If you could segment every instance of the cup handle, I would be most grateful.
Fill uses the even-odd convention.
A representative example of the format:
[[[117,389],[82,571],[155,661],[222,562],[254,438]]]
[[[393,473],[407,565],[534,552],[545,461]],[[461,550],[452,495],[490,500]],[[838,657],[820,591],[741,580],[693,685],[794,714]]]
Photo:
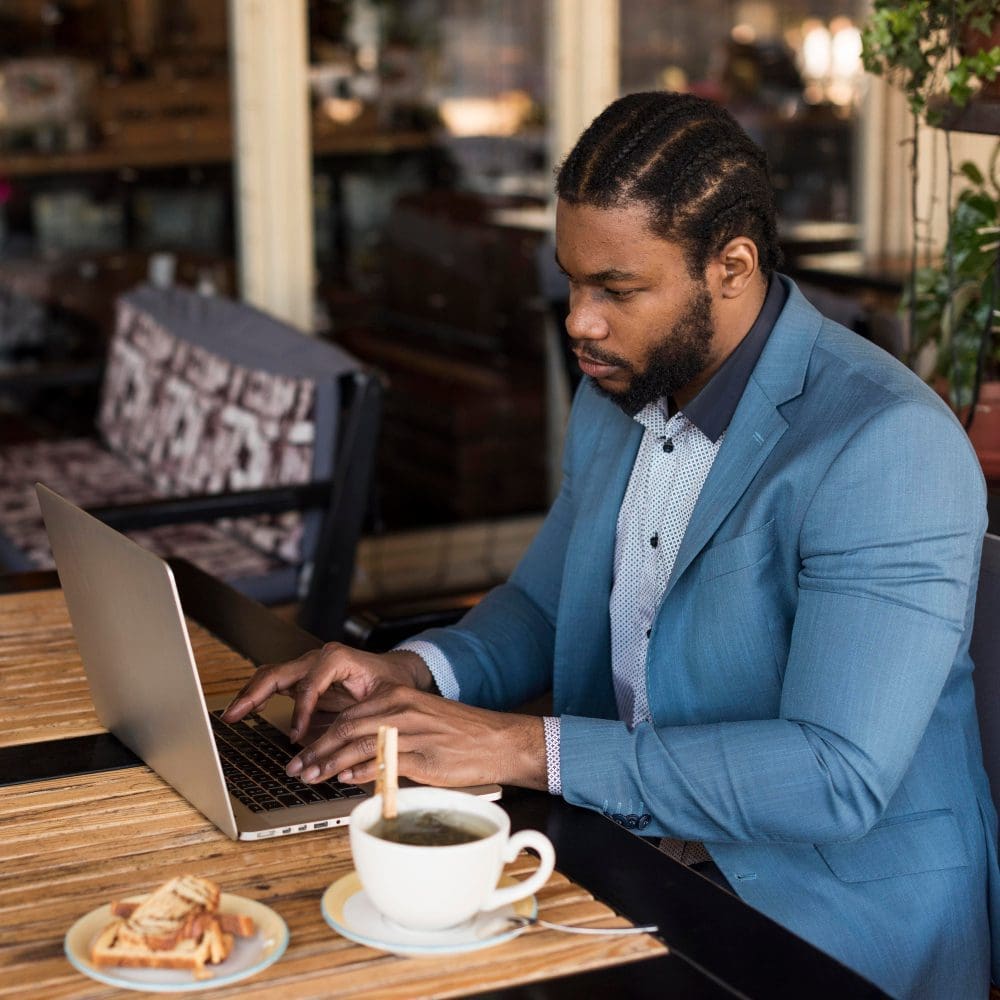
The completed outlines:
[[[517,833],[508,839],[504,851],[504,861],[509,862],[514,860],[523,848],[530,848],[536,851],[540,857],[539,867],[531,876],[515,885],[493,890],[483,903],[481,910],[493,910],[532,895],[546,883],[554,868],[555,852],[550,840],[541,832],[534,830],[525,830]]]

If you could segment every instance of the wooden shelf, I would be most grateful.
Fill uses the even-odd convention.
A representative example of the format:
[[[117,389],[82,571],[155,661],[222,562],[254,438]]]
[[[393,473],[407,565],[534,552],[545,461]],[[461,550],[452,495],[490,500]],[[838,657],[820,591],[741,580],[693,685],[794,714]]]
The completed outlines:
[[[957,131],[984,134],[1000,135],[1000,100],[973,98],[964,108],[958,108],[946,100],[931,101],[931,110],[943,115],[937,127],[949,131]]]
[[[122,169],[188,166],[230,162],[234,155],[231,141],[214,140],[144,145],[133,149],[106,146],[74,153],[30,153],[0,154],[0,176],[10,178],[79,173],[97,173]],[[425,132],[345,132],[319,135],[314,138],[313,153],[320,156],[355,155],[384,155],[426,148],[433,144],[433,136]]]

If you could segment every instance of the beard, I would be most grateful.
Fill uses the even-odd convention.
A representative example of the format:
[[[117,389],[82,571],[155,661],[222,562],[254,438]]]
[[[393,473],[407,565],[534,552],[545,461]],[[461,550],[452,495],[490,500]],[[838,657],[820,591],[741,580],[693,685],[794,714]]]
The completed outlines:
[[[614,402],[629,416],[633,416],[649,404],[663,398],[672,396],[700,375],[709,366],[714,329],[712,319],[712,300],[708,287],[703,284],[693,294],[683,314],[668,332],[659,336],[649,350],[645,367],[640,372],[626,360],[601,351],[596,345],[588,347],[587,355],[597,361],[618,366],[632,375],[629,384],[622,390],[607,390],[591,377],[590,382],[598,393]]]

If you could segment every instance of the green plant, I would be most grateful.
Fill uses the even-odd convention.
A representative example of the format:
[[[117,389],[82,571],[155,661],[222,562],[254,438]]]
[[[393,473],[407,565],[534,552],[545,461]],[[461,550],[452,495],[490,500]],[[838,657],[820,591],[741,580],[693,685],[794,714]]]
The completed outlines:
[[[911,334],[911,364],[931,346],[935,352],[934,374],[948,380],[950,401],[956,410],[967,409],[966,427],[972,421],[982,379],[1000,375],[1000,333],[996,311],[1000,304],[1000,279],[997,162],[998,145],[985,175],[974,163],[964,163],[959,170],[969,185],[954,201],[951,197],[951,146],[947,141],[949,223],[945,257],[939,264],[918,267],[918,119],[933,125],[941,124],[944,106],[964,107],[980,87],[991,87],[1000,76],[1000,45],[992,44],[1000,16],[997,0],[873,0],[870,15],[862,30],[862,59],[866,70],[882,76],[903,91],[914,119],[911,159],[911,202],[913,229],[910,275],[899,310],[907,317]]]
[[[904,92],[913,113],[933,124],[941,114],[929,104],[932,97],[945,94],[956,106],[963,107],[975,91],[977,83],[991,83],[1000,75],[1000,45],[973,51],[962,46],[962,35],[970,30],[988,38],[998,15],[997,0],[874,0],[870,15],[862,31],[862,61],[867,71],[884,77]]]
[[[1000,145],[998,141],[985,174],[972,162],[963,163],[959,170],[969,184],[956,198],[949,220],[948,244],[944,259],[937,265],[919,267],[913,272],[900,310],[911,317],[914,353],[922,351],[928,343],[936,346],[935,374],[948,380],[950,401],[957,411],[970,406],[976,399],[982,378],[995,378],[1000,372],[1000,183],[997,172]]]

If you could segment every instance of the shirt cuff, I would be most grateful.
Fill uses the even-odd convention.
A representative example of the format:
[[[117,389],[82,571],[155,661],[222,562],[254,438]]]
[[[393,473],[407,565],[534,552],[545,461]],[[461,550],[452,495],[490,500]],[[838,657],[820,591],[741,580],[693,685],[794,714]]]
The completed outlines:
[[[451,664],[446,655],[433,643],[423,640],[416,639],[398,644],[394,649],[414,652],[423,660],[428,668],[442,696],[451,700],[458,700],[460,696],[459,684]]]
[[[544,717],[543,721],[546,751],[546,762],[548,790],[551,795],[562,795],[560,757],[560,719],[556,717]]]

